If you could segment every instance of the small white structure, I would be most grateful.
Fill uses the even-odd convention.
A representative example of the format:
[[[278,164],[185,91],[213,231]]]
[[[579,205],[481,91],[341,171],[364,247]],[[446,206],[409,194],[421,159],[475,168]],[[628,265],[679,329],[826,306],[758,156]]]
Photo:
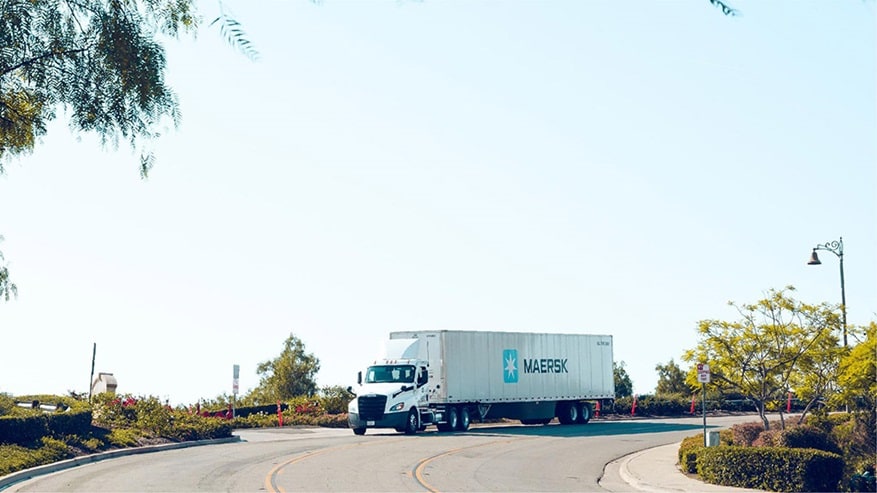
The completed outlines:
[[[91,393],[94,395],[106,392],[115,394],[117,386],[117,381],[113,374],[114,373],[106,373],[102,372],[93,380],[91,388]]]

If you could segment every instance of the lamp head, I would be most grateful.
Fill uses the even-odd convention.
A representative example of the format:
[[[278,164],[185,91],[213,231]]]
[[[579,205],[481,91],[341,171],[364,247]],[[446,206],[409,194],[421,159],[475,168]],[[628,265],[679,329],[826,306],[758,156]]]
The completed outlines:
[[[821,261],[819,259],[817,254],[816,249],[814,249],[808,262],[807,261],[807,265],[821,265]]]

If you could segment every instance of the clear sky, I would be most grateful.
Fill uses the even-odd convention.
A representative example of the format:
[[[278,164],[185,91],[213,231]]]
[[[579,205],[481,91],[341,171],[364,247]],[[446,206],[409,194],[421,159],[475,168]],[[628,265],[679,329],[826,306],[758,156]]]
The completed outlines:
[[[139,179],[137,156],[126,147],[102,150],[93,136],[72,136],[60,119],[32,155],[10,162],[0,181],[0,244],[20,296],[0,306],[0,391],[16,394],[87,392],[93,343],[97,344],[96,372],[114,372],[121,392],[156,396],[181,405],[231,392],[233,364],[241,365],[241,392],[257,385],[256,365],[279,355],[285,338],[292,332],[320,359],[319,385],[349,385],[391,330],[454,329],[611,334],[616,360],[625,362],[637,393],[652,392],[658,380],[654,368],[695,345],[698,319],[736,319],[727,301],[754,302],[772,288],[797,287],[794,297],[808,303],[841,302],[837,257],[821,251],[822,266],[805,265],[813,246],[843,237],[849,323],[863,325],[877,318],[877,81],[875,74],[875,4],[872,0],[802,1],[730,0],[743,16],[727,18],[707,1],[323,0],[225,1],[262,56],[254,63],[235,51],[214,28],[168,44],[168,80],[181,98],[182,125],[168,128],[155,146],[157,161],[148,181]],[[214,0],[203,0],[200,10],[209,21],[219,10]]]

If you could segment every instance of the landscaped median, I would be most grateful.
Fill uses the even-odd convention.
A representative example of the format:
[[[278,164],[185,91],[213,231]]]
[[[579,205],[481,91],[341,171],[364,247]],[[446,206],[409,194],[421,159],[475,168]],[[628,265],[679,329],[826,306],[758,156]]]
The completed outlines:
[[[237,428],[269,427],[299,425],[347,427],[346,415],[327,413],[321,401],[303,397],[276,405],[239,408],[236,418],[224,410],[187,407],[172,408],[155,397],[118,396],[106,393],[93,396],[92,402],[69,396],[37,395],[13,397],[0,393],[0,477],[49,464],[75,464],[89,457],[110,457],[150,446],[189,446],[176,444],[233,439],[232,431]]]
[[[867,427],[872,425],[868,416],[842,413],[829,416],[813,416],[801,425],[787,424],[785,429],[765,429],[761,423],[747,423],[734,425],[731,429],[720,431],[719,446],[705,447],[703,434],[699,434],[685,439],[680,445],[678,459],[683,472],[697,475],[705,482],[719,485],[775,491],[815,492],[854,491],[875,491],[873,471],[875,458],[872,432]]]

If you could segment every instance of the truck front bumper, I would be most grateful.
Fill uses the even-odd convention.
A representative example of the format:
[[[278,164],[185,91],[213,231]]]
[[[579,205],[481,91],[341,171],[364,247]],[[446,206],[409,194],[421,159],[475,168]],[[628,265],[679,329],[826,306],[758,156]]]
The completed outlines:
[[[359,413],[348,413],[348,422],[350,428],[385,428],[404,429],[407,421],[408,411],[404,412],[385,413],[381,419],[369,420],[360,419]]]

